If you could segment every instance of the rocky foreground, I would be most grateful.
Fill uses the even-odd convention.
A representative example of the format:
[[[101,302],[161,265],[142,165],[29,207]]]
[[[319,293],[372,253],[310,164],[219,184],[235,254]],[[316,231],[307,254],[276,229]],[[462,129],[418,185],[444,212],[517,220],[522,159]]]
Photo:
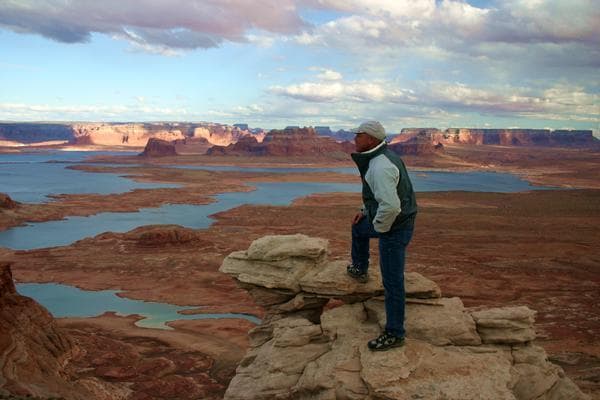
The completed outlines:
[[[81,353],[81,348],[58,326],[50,313],[32,299],[18,294],[14,285],[9,264],[1,264],[0,269],[0,395],[14,395],[47,397],[54,396],[77,400],[100,399],[110,400],[124,398],[124,389],[107,382],[103,382],[94,377],[82,377],[78,379],[68,374],[66,366]]]
[[[237,251],[225,258],[220,270],[234,277],[268,311],[264,323],[250,331],[250,349],[241,363],[225,394],[226,399],[449,399],[464,400],[472,399],[567,400],[588,399],[571,380],[566,377],[561,368],[549,362],[543,349],[535,345],[534,311],[524,306],[481,309],[465,309],[460,298],[443,298],[437,284],[416,273],[406,273],[407,305],[407,341],[404,347],[382,352],[370,352],[365,343],[378,334],[385,324],[380,278],[376,268],[372,268],[370,282],[362,285],[345,276],[343,261],[328,261],[328,241],[301,235],[265,236],[254,241],[246,251]]]

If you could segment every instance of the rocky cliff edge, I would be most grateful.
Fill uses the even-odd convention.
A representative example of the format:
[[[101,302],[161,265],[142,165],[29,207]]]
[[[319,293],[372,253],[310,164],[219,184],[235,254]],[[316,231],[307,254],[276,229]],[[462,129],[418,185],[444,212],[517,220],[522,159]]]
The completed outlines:
[[[534,311],[524,306],[486,309],[466,309],[459,298],[445,298],[435,283],[417,273],[405,273],[407,301],[406,320],[407,338],[405,346],[384,352],[370,352],[366,345],[367,341],[378,335],[385,324],[383,292],[377,267],[371,269],[369,282],[361,285],[345,275],[345,262],[327,260],[327,240],[298,235],[284,236],[267,236],[253,242],[247,250],[235,252],[226,257],[220,270],[234,277],[268,312],[262,324],[250,331],[250,349],[240,364],[226,392],[225,399],[432,399],[459,400],[480,399],[499,400],[579,400],[588,399],[559,367],[549,362],[543,349],[535,344]]]
[[[67,366],[72,358],[77,356],[81,350],[77,344],[59,328],[49,312],[32,299],[21,295],[16,291],[9,263],[0,263],[0,399],[4,396],[24,396],[57,397],[73,400],[114,400],[127,398],[128,390],[92,378],[77,378],[70,374]]]

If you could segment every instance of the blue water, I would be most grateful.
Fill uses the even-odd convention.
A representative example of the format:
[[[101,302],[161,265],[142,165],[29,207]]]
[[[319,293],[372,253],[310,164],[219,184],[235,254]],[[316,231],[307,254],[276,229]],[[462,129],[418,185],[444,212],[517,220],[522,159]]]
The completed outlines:
[[[63,220],[34,223],[0,232],[0,246],[21,250],[67,245],[86,237],[90,237],[107,231],[126,232],[143,225],[160,224],[175,224],[196,229],[208,228],[213,221],[210,215],[246,204],[288,205],[295,199],[316,193],[333,192],[360,192],[360,184],[294,182],[292,183],[255,183],[256,191],[225,193],[216,196],[216,202],[205,205],[181,205],[169,204],[154,208],[144,208],[136,212],[119,213],[107,212],[87,217],[69,217]],[[23,185],[21,191],[3,180],[0,184],[0,192],[4,191],[13,197],[14,191],[42,197],[49,193],[87,193],[91,192],[112,193],[129,190],[139,184],[112,174],[89,173],[65,169],[65,163],[43,163],[56,158],[76,162],[81,160],[87,153],[66,153],[57,155],[37,154],[6,157],[5,164],[0,164],[0,173],[7,170],[7,175]],[[513,175],[488,172],[473,172],[465,173],[416,171],[410,173],[416,192],[454,190],[490,192],[510,192],[539,189]],[[247,168],[243,167],[189,166],[195,169],[304,174],[317,171],[324,171],[356,174],[355,168]],[[29,165],[36,173],[27,175]],[[19,157],[25,157],[26,162],[18,162]],[[161,185],[148,185],[154,188]],[[15,178],[23,175],[22,179]]]
[[[67,317],[91,317],[100,315],[107,311],[113,311],[120,315],[137,314],[145,318],[136,323],[137,326],[149,328],[170,329],[164,322],[186,319],[185,320],[219,318],[242,318],[260,325],[260,319],[252,315],[227,313],[217,314],[201,314],[185,315],[178,312],[191,308],[162,303],[133,300],[117,296],[118,291],[111,290],[97,291],[85,291],[72,286],[52,283],[48,284],[26,283],[16,285],[18,293],[34,299],[48,309],[56,318]]]
[[[180,187],[175,184],[147,183],[137,182],[112,173],[91,173],[66,168],[83,160],[90,155],[115,155],[124,153],[102,152],[44,152],[42,153],[10,154],[0,154],[0,193],[8,194],[13,200],[28,203],[36,203],[52,201],[49,195],[66,194],[110,194],[121,193],[137,189],[170,188]],[[130,156],[136,153],[125,153]]]
[[[168,165],[168,167],[182,169],[202,170],[213,171],[239,171],[257,173],[303,173],[326,172],[335,172],[345,174],[359,175],[355,167],[335,167],[325,168],[317,167],[313,168],[307,167],[300,167],[296,168],[286,167],[259,167],[237,166],[223,166],[209,165],[205,166],[195,165]]]
[[[20,250],[67,245],[83,238],[93,236],[107,231],[118,232],[126,232],[140,226],[158,224],[175,224],[196,229],[208,228],[213,221],[210,215],[246,204],[289,205],[294,199],[314,193],[335,192],[357,192],[361,187],[357,184],[331,183],[289,183],[256,183],[256,190],[251,192],[233,192],[223,193],[216,196],[216,202],[205,205],[169,204],[156,208],[143,208],[136,212],[107,212],[85,217],[68,217],[63,220],[34,223],[0,232],[0,246]]]
[[[176,224],[196,229],[208,228],[213,221],[210,215],[245,204],[288,205],[295,199],[315,193],[334,192],[360,192],[358,177],[356,184],[330,183],[255,183],[256,190],[249,192],[223,193],[215,196],[215,202],[207,205],[166,205],[156,208],[147,208],[131,213],[107,212],[88,217],[70,217],[65,220],[31,224],[0,232],[0,246],[16,249],[30,249],[66,245],[86,237],[93,236],[106,231],[125,232],[140,226],[152,224]],[[177,185],[143,184],[112,174],[83,172],[65,168],[80,162],[87,156],[111,153],[59,152],[11,155],[0,155],[0,191],[8,194],[17,201],[32,202],[48,201],[47,195],[63,193],[117,193],[139,188],[172,187]],[[19,293],[32,297],[45,306],[57,317],[83,317],[99,315],[107,311],[114,311],[120,314],[138,314],[145,317],[136,324],[144,327],[165,328],[164,322],[181,319],[216,318],[244,318],[256,323],[260,322],[256,317],[240,314],[218,314],[184,315],[177,313],[187,307],[125,299],[117,296],[115,291],[88,292],[70,286],[55,284],[18,284]],[[513,175],[483,172],[462,173],[414,171],[410,173],[415,189],[420,192],[458,190],[492,192],[513,192],[539,189]],[[312,172],[333,172],[356,175],[355,168],[264,168],[197,166],[178,166],[176,167],[220,171],[236,171],[270,173],[306,174]]]
[[[441,191],[463,191],[486,192],[499,192],[503,193],[545,189],[542,187],[534,186],[514,175],[491,172],[466,172],[462,173],[454,172],[423,171],[417,170],[408,172],[416,192]],[[226,166],[187,166],[169,166],[174,168],[216,171],[235,171],[261,173],[302,174],[320,172],[331,172],[358,176],[358,170],[354,167],[308,168],[304,167],[294,168],[256,167]]]

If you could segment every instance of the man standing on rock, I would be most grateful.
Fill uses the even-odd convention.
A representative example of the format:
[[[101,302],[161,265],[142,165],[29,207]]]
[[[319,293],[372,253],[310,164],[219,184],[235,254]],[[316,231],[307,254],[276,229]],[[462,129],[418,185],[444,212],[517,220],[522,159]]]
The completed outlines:
[[[366,121],[354,130],[356,152],[351,155],[358,167],[362,182],[363,209],[352,219],[352,245],[351,252],[352,262],[347,268],[347,273],[353,278],[362,283],[368,282],[369,252],[369,238],[379,238],[380,267],[385,294],[386,329],[380,336],[368,342],[369,349],[377,351],[385,350],[403,345],[405,333],[404,326],[405,302],[404,272],[405,258],[405,250],[412,237],[417,209],[415,194],[404,163],[397,155],[387,148],[385,141],[386,135],[384,127],[378,121]]]

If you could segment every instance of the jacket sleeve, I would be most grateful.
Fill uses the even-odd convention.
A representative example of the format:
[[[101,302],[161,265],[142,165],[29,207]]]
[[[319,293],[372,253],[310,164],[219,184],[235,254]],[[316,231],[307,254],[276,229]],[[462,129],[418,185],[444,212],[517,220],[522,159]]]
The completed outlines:
[[[371,189],[378,204],[377,212],[373,220],[374,230],[380,233],[384,233],[389,231],[396,218],[401,213],[401,202],[397,193],[397,187],[400,175],[397,167],[386,158],[382,156],[382,159],[374,160],[375,162],[370,167],[365,177],[367,182]]]

